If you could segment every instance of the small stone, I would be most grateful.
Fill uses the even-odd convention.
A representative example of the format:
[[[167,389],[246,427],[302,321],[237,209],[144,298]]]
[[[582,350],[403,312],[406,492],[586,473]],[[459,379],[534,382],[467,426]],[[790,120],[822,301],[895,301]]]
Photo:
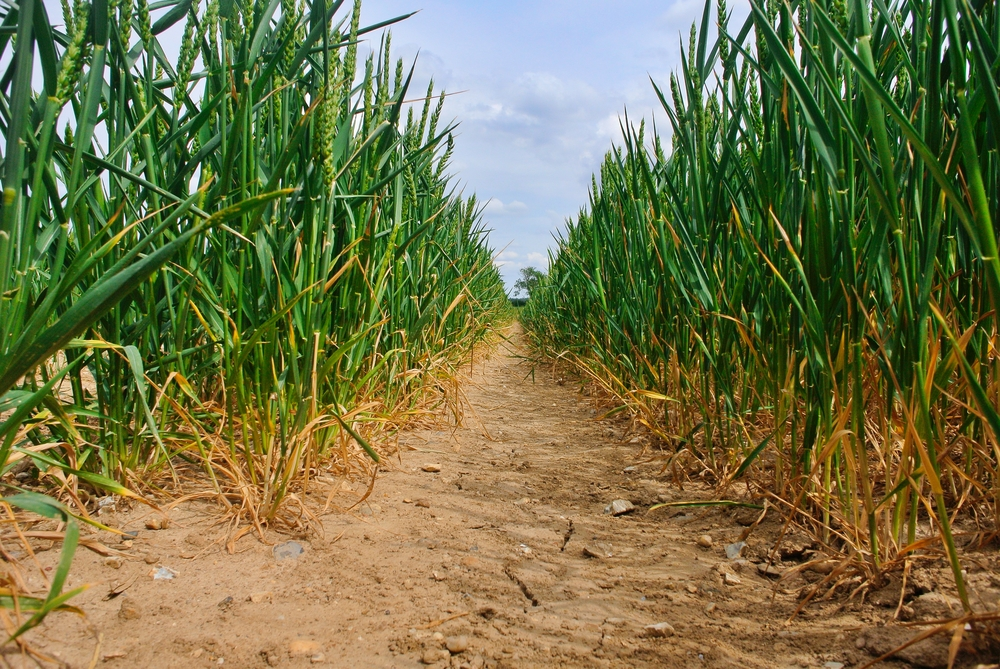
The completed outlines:
[[[273,595],[272,591],[253,592],[249,597],[249,601],[255,604],[258,604],[272,601]]]
[[[445,639],[445,645],[449,652],[453,654],[460,654],[467,650],[469,646],[468,636],[462,635],[460,636],[450,636]]]
[[[481,566],[481,561],[477,558],[473,556],[466,556],[461,559],[460,564],[465,567],[470,568],[476,568]]]
[[[862,635],[856,639],[855,643],[855,647],[860,650],[864,650],[867,644],[867,639]]]
[[[703,548],[707,549],[711,549],[713,545],[713,539],[709,534],[705,534],[700,536],[697,540],[697,545]]]
[[[310,658],[310,662],[314,664],[318,664],[324,662],[325,658],[324,653],[317,653]]]
[[[190,657],[194,659],[197,659],[201,657],[204,653],[204,649],[200,648],[197,649],[191,652]]]
[[[433,648],[425,651],[421,658],[421,663],[428,665],[433,665],[440,661],[445,661],[450,659],[450,653],[445,649]]]
[[[637,468],[634,466],[624,467],[623,473],[627,474],[631,474],[637,472]]]
[[[141,618],[141,612],[135,604],[126,597],[122,602],[118,613],[118,617],[123,620],[136,620]]]
[[[447,575],[443,575],[436,571],[432,571],[432,576],[434,580],[439,582],[443,581],[447,579]]]
[[[832,661],[824,663],[824,669],[844,669],[845,665],[844,663]]]
[[[431,506],[429,501],[425,499],[419,499],[414,503],[416,507],[425,508],[430,508],[430,505]]]
[[[756,566],[758,572],[763,576],[771,578],[780,578],[782,574],[781,570],[774,566],[766,563],[761,563]]]
[[[672,637],[675,633],[673,626],[666,622],[655,623],[644,627],[645,634],[649,637],[660,638]]]
[[[583,555],[586,557],[594,559],[603,559],[609,556],[606,553],[598,548],[590,546],[585,546],[582,551]]]
[[[228,609],[234,602],[234,598],[232,596],[228,596],[223,599],[217,604],[218,608],[224,611]]]
[[[156,564],[159,560],[159,556],[152,553],[146,553],[144,557],[145,563],[151,565]]]
[[[166,566],[161,566],[155,570],[153,570],[152,575],[153,580],[173,580],[177,576],[177,572]]]
[[[806,570],[823,575],[829,574],[833,571],[837,563],[835,560],[824,560],[809,563]]]
[[[276,545],[272,550],[274,556],[276,560],[280,561],[288,559],[297,559],[305,552],[303,546],[297,542],[293,541],[289,541],[284,543]]]
[[[726,572],[723,576],[723,580],[725,585],[729,586],[733,586],[738,585],[742,583],[741,579],[733,574]]]
[[[713,602],[708,604],[705,608],[705,613],[709,615],[713,614],[717,609],[717,605]]]
[[[405,498],[401,501],[405,504],[411,504],[412,502],[412,500],[408,498]]]
[[[421,467],[422,471],[429,473],[436,473],[441,472],[442,468],[441,464],[426,464]]]
[[[120,569],[123,564],[122,558],[113,556],[105,559],[104,562],[105,566],[115,569]]]
[[[305,639],[294,639],[289,645],[289,655],[293,657],[311,657],[320,653],[321,649],[320,644],[314,641]]]
[[[727,545],[725,550],[726,550],[727,559],[734,560],[741,557],[743,551],[747,545],[745,541],[740,541],[735,543]]]
[[[686,588],[687,592],[691,594],[696,594],[698,591],[698,587],[694,585],[688,585]]]
[[[145,522],[145,528],[149,530],[161,530],[169,528],[169,520],[166,518],[158,518],[151,518]]]
[[[636,507],[628,500],[619,499],[611,502],[605,509],[605,513],[616,517],[630,513],[634,511]]]

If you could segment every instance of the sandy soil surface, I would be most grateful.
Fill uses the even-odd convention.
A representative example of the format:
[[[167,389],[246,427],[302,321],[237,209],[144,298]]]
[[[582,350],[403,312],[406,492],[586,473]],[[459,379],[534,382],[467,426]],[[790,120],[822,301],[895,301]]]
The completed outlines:
[[[411,430],[400,437],[400,458],[386,463],[370,499],[352,512],[322,515],[323,532],[296,537],[269,533],[270,546],[251,534],[237,542],[235,555],[225,551],[217,506],[189,503],[173,509],[168,529],[146,530],[147,510],[119,511],[101,519],[139,533],[130,544],[106,534],[94,536],[127,556],[111,559],[80,549],[69,585],[92,584],[75,602],[87,616],[54,615],[28,636],[33,645],[72,667],[472,667],[857,667],[919,631],[890,623],[895,618],[937,618],[954,606],[943,562],[929,561],[911,572],[901,607],[898,578],[880,592],[857,591],[858,581],[847,581],[830,599],[815,602],[789,623],[801,595],[824,575],[795,568],[815,557],[809,538],[792,535],[770,576],[757,567],[777,535],[779,517],[756,526],[737,560],[726,556],[726,547],[742,539],[760,512],[722,509],[646,509],[659,501],[707,499],[712,493],[708,486],[688,483],[680,490],[655,462],[643,464],[643,438],[628,431],[628,423],[595,419],[597,404],[573,383],[520,357],[519,334],[477,367],[464,387],[472,408],[461,428]],[[915,666],[944,666],[947,638],[911,647],[903,656]],[[989,570],[974,570],[969,577],[981,608],[996,608],[997,593]],[[345,507],[366,488],[366,481],[334,482],[335,501]],[[636,505],[635,511],[616,517],[604,511],[618,498]],[[319,508],[332,490],[318,485],[313,502]],[[10,651],[5,657],[12,666],[33,665]],[[959,667],[997,661],[964,656]],[[58,549],[39,555],[42,564],[55,564]],[[174,571],[173,579],[153,579],[160,566]],[[910,666],[893,660],[882,667]]]

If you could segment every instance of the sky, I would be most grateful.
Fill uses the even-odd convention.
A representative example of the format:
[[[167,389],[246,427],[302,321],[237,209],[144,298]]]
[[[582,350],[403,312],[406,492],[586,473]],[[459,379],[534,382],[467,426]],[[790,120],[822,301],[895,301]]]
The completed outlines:
[[[416,72],[411,89],[417,98],[424,93],[432,76],[438,89],[459,93],[446,101],[443,118],[458,123],[455,152],[450,169],[467,195],[474,193],[486,205],[484,217],[491,231],[490,240],[509,290],[524,266],[545,270],[556,233],[587,204],[591,177],[612,145],[621,139],[620,119],[627,110],[630,121],[654,119],[666,138],[669,127],[650,80],[667,87],[670,73],[679,68],[680,44],[687,45],[691,23],[701,19],[704,0],[363,0],[362,26],[418,10],[416,15],[392,27],[392,52],[409,64],[416,58]],[[729,1],[734,21],[744,19],[749,7],[746,0]]]

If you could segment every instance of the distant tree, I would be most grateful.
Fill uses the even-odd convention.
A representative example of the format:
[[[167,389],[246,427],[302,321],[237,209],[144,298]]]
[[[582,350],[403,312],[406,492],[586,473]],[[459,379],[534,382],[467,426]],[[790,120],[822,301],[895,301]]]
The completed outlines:
[[[520,269],[521,278],[516,281],[514,285],[514,297],[524,296],[529,299],[536,288],[546,275],[542,272],[534,267],[529,267],[531,266]]]

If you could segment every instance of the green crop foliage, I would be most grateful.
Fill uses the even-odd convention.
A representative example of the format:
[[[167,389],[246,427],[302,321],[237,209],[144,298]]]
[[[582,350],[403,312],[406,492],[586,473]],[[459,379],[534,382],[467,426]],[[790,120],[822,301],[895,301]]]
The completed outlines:
[[[456,193],[448,172],[454,128],[441,120],[444,93],[407,94],[412,72],[391,58],[387,27],[405,16],[363,28],[360,2],[234,2],[230,0],[80,0],[63,3],[62,21],[52,20],[42,0],[27,0],[0,10],[0,60],[7,68],[0,87],[3,199],[0,209],[0,467],[5,474],[19,457],[31,457],[42,473],[61,468],[68,484],[119,494],[202,481],[238,516],[258,522],[280,521],[289,495],[320,467],[370,472],[379,455],[374,437],[440,400],[459,362],[511,313],[475,199]],[[159,38],[174,25],[185,27],[177,60],[167,56]],[[381,33],[371,57],[359,60],[359,43]],[[40,615],[62,602],[49,598]]]
[[[624,144],[607,155],[587,209],[569,224],[550,260],[549,276],[527,305],[523,318],[540,347],[575,360],[662,437],[671,462],[687,461],[727,485],[740,478],[805,523],[872,577],[901,563],[932,536],[948,556],[963,602],[968,606],[951,520],[995,528],[1000,514],[997,331],[1000,283],[995,224],[1000,218],[1000,100],[997,87],[1000,22],[996,3],[977,0],[900,0],[894,3],[826,0],[756,3],[744,26],[731,27],[724,0],[708,5],[684,55],[682,71],[657,91],[671,126],[670,150],[629,126]]]

